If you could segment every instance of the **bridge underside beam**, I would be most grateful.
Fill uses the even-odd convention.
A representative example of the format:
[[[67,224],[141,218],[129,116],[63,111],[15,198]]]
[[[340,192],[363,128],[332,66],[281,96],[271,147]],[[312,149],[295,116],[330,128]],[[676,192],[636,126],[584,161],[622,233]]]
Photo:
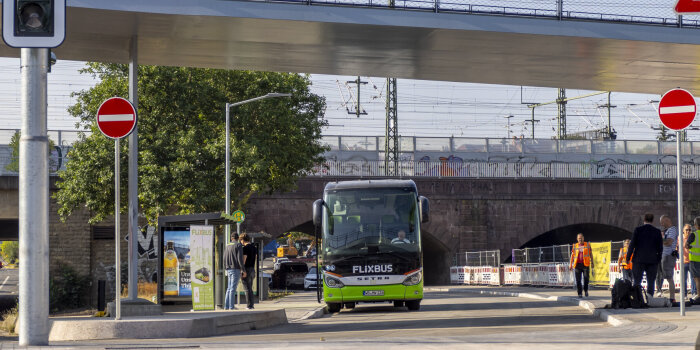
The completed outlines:
[[[597,90],[660,93],[677,86],[693,89],[700,88],[700,80],[687,73],[697,71],[700,58],[698,30],[657,26],[544,19],[325,6],[229,1],[203,0],[187,5],[164,0],[137,1],[77,0],[69,3],[66,42],[55,51],[59,59],[128,63],[130,38],[138,37],[138,62],[148,65],[184,66],[271,71],[392,77],[418,79],[558,87]],[[0,56],[19,57],[19,51],[0,44]]]

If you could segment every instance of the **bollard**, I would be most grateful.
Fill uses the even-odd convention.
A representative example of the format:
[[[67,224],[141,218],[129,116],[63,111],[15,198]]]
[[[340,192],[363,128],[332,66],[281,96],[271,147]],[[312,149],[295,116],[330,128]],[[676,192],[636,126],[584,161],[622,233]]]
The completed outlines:
[[[106,295],[105,297],[106,290],[105,288],[106,284],[105,280],[98,280],[98,290],[97,307],[98,311],[105,311],[106,302]]]

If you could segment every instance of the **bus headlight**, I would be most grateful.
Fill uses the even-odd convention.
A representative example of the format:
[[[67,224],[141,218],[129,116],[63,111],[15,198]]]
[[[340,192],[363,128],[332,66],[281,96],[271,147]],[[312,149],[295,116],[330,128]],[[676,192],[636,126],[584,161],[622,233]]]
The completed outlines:
[[[405,280],[404,280],[402,284],[408,286],[415,285],[421,282],[422,276],[422,270],[421,272],[420,270],[407,276]]]
[[[325,278],[325,282],[328,287],[333,288],[340,288],[344,287],[344,284],[338,279],[337,278],[326,275]]]

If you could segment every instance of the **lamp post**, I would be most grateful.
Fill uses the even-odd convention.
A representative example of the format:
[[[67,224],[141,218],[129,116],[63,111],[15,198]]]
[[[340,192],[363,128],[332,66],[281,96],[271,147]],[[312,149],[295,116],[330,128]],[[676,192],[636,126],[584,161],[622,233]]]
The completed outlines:
[[[230,116],[230,108],[244,104],[268,98],[285,97],[290,97],[291,93],[268,93],[268,94],[246,100],[233,103],[226,103],[226,129],[225,152],[226,152],[225,159],[225,199],[226,197],[225,210],[226,214],[230,216]],[[226,224],[226,240],[229,241],[231,236],[230,231],[230,225]]]

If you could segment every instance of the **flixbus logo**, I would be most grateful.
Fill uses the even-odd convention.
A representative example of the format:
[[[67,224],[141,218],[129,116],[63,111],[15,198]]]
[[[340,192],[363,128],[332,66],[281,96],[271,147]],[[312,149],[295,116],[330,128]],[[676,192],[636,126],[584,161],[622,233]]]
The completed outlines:
[[[385,264],[379,265],[366,265],[362,266],[354,265],[352,269],[353,274],[354,273],[389,273],[393,272],[393,268],[391,264]]]

